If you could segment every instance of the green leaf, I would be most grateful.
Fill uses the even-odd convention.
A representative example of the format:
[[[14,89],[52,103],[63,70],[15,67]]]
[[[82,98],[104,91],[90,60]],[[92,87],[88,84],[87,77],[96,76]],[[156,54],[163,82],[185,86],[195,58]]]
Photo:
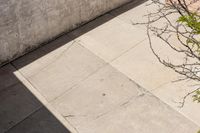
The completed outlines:
[[[195,95],[193,95],[193,101],[199,103],[200,103],[200,90],[197,90],[195,93]]]
[[[183,24],[187,26],[193,30],[195,34],[200,34],[200,16],[199,16],[195,13],[191,13],[190,15],[180,16],[177,21],[178,22]]]

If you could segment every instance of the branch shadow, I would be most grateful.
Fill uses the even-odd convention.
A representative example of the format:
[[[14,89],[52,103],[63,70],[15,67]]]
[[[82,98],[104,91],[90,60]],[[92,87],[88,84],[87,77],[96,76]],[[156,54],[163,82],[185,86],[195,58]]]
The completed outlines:
[[[57,133],[55,132],[62,133],[70,133],[70,131],[53,115],[51,111],[48,110],[36,96],[29,91],[29,88],[22,83],[15,74],[15,72],[39,59],[48,54],[65,45],[68,45],[69,42],[80,36],[105,23],[114,18],[114,16],[110,17],[105,17],[103,20],[98,18],[78,28],[83,28],[80,33],[70,37],[67,36],[71,33],[67,33],[59,37],[55,40],[47,44],[45,44],[41,47],[15,60],[10,63],[5,65],[0,68],[0,133]],[[114,10],[117,11],[117,15],[119,15],[147,1],[148,0],[139,0],[136,2],[130,3],[119,8]],[[83,27],[87,25],[87,29]]]

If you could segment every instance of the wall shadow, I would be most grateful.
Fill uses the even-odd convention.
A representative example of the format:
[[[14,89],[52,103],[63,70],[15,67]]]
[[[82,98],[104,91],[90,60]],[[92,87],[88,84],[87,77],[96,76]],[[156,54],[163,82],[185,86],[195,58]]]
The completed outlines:
[[[101,17],[105,15],[105,14],[96,18],[89,22],[69,32],[65,33],[58,37],[54,40],[45,44],[41,45],[42,46],[38,48],[33,51],[28,53],[29,54],[30,54],[36,50],[40,49],[42,47],[47,46],[48,48],[43,53],[39,53],[39,54],[31,58],[32,59],[28,61],[21,64],[20,67],[26,66],[28,64],[39,58],[40,58],[60,47],[67,44],[67,43],[80,36],[88,32],[105,23],[119,15],[123,13],[128,11],[129,10],[138,6],[147,1],[149,0],[134,0],[134,2],[131,2],[120,7],[109,12],[115,11],[115,15],[117,16],[108,17],[104,19],[99,20],[101,21],[97,21],[95,20],[97,20]],[[82,31],[75,35],[70,37],[71,38],[66,38],[65,36],[81,28],[83,28],[84,29]],[[89,24],[95,21],[97,22],[93,23],[92,25]],[[23,57],[24,56],[20,57],[17,59],[23,58]],[[84,28],[86,25],[87,27],[88,28]],[[88,24],[90,26],[87,26]]]
[[[86,33],[99,26],[114,18],[114,17],[107,17],[90,25],[91,22],[81,26],[83,27],[90,24],[80,32],[74,36],[70,38],[66,36],[71,33],[68,33],[59,37],[55,40],[17,59],[9,64],[4,65],[0,69],[0,133],[71,133],[51,112],[44,106],[14,74],[15,71],[33,62],[51,52],[55,50],[64,45],[67,45],[69,42],[85,33]],[[119,15],[147,1],[148,0],[136,0],[139,2],[130,3],[119,8],[115,9]],[[23,60],[21,61],[15,67],[15,62],[20,61],[18,60]],[[97,17],[94,21],[98,19]]]
[[[10,64],[8,64],[0,68],[0,133],[70,133],[68,129],[58,120],[29,90],[14,74],[15,70],[15,68]]]

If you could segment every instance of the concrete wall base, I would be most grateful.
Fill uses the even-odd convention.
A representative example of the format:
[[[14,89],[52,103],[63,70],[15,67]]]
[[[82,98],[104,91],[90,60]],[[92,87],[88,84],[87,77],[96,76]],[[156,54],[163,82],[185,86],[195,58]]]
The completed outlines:
[[[115,8],[121,5],[129,2],[134,0],[0,0],[0,63],[1,65],[6,62],[8,62],[36,48],[42,44],[51,40],[63,33],[71,30]]]

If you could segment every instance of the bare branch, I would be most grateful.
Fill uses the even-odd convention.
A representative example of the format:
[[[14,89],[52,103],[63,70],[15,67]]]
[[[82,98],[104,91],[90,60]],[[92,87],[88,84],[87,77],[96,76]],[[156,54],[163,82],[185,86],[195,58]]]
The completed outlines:
[[[157,57],[158,61],[164,65],[165,66],[172,69],[173,70],[177,73],[185,77],[185,78],[180,79],[176,81],[188,80],[186,79],[188,79],[200,82],[200,38],[199,33],[200,35],[200,28],[198,33],[198,31],[197,31],[200,26],[199,27],[198,27],[193,24],[199,24],[200,25],[200,16],[191,12],[188,7],[192,4],[190,3],[189,3],[184,0],[176,0],[176,2],[173,0],[168,0],[169,4],[167,5],[166,3],[162,3],[158,0],[152,0],[152,1],[148,6],[153,5],[151,4],[156,4],[159,9],[158,10],[158,11],[151,13],[149,13],[145,16],[149,19],[148,20],[147,22],[137,23],[132,23],[135,24],[143,24],[147,26],[147,33],[150,46],[150,48],[155,56]],[[172,63],[168,60],[162,59],[160,55],[156,52],[152,44],[153,44],[152,40],[152,36],[151,32],[159,38],[168,46],[174,51],[185,55],[185,60],[186,61],[181,64],[174,64]],[[187,19],[192,19],[190,20],[192,24],[188,22],[187,24],[175,21],[174,21],[169,17],[173,15],[177,15],[179,14],[180,15],[176,17],[178,18],[186,19],[185,21],[187,22]],[[183,100],[180,107],[183,107],[188,96],[189,96],[193,94],[198,91],[200,90],[198,89],[195,90],[190,92],[185,96],[184,95]],[[159,21],[161,21],[159,20],[165,21],[165,25],[162,27],[158,27],[155,23]],[[172,36],[176,38],[177,42],[175,45],[170,42],[170,40]]]

